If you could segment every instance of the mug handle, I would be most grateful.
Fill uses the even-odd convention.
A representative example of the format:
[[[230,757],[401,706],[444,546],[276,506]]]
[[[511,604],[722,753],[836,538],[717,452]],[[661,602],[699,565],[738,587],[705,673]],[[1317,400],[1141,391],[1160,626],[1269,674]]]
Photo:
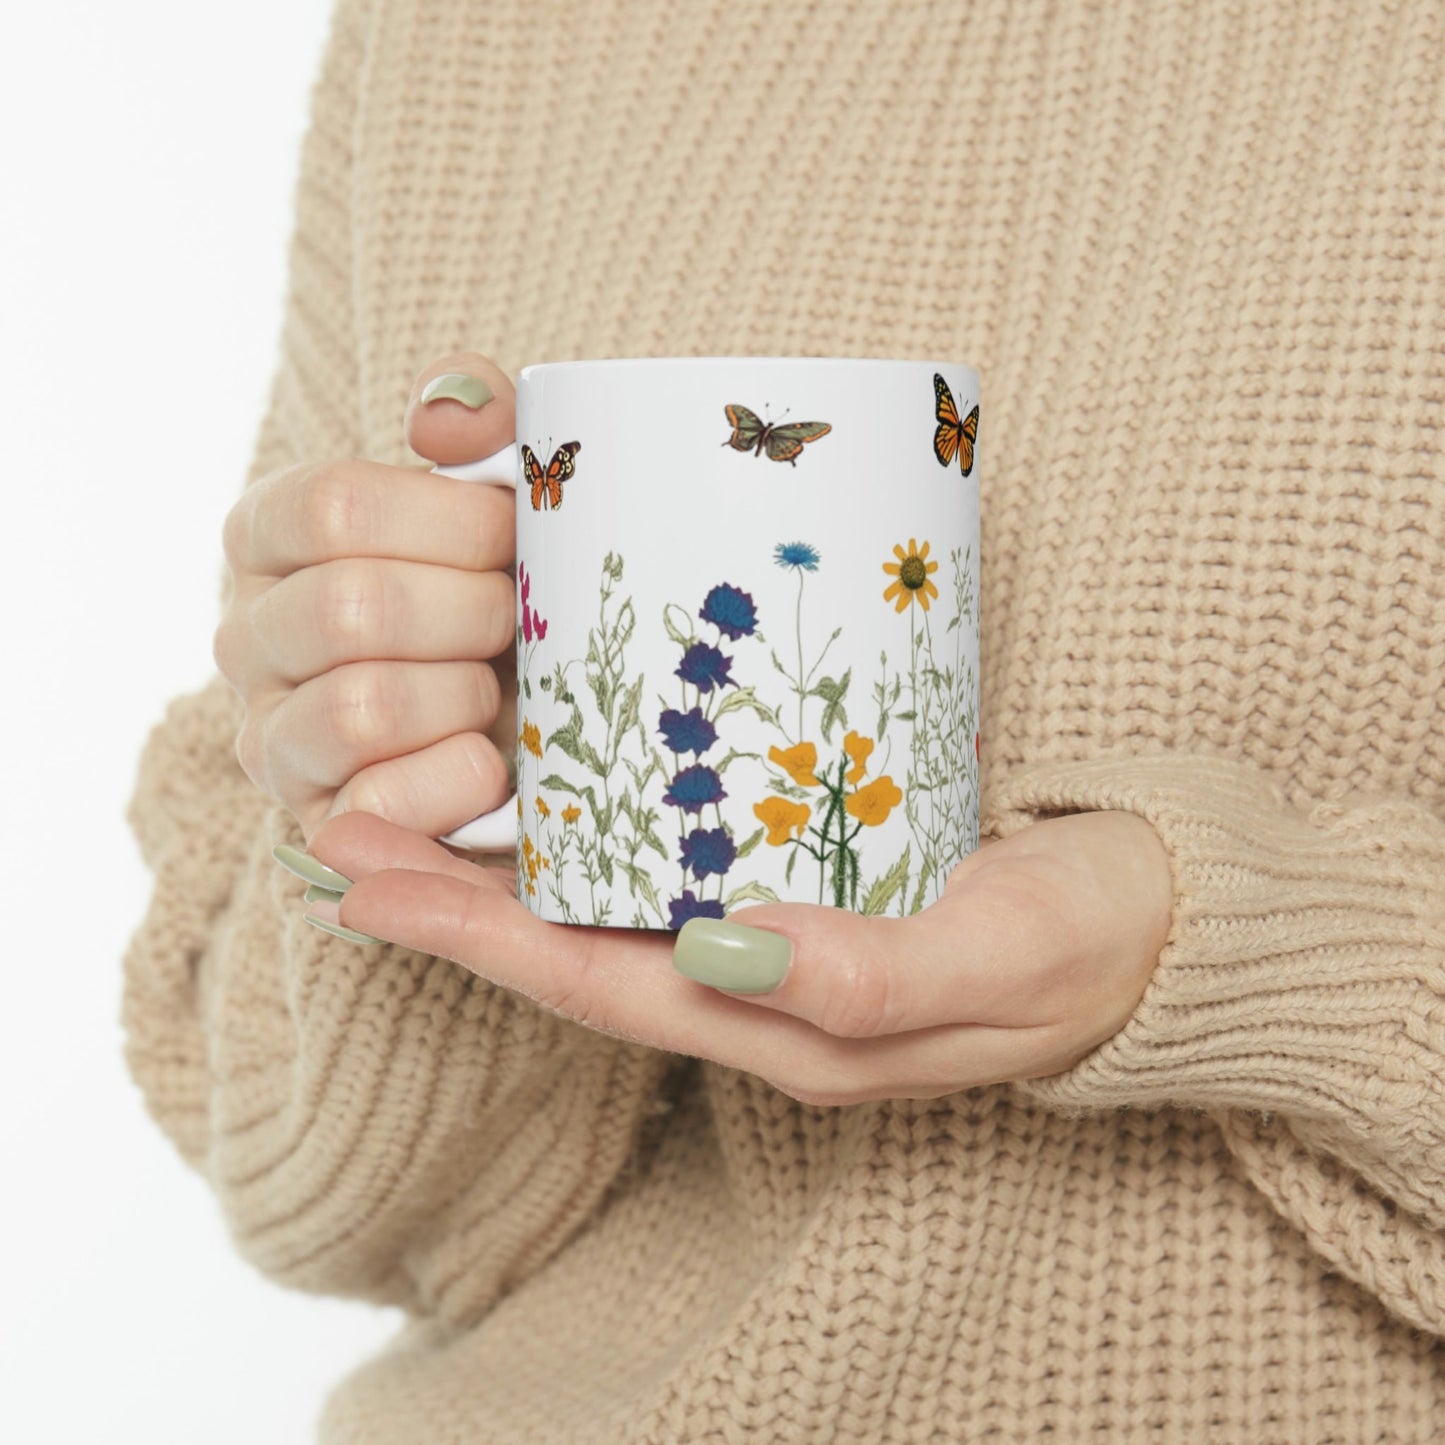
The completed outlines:
[[[515,791],[502,806],[456,828],[439,839],[443,843],[477,852],[515,851],[517,843],[517,807]],[[513,442],[488,457],[468,463],[435,466],[433,473],[462,480],[507,487],[515,491],[518,485],[519,453]]]

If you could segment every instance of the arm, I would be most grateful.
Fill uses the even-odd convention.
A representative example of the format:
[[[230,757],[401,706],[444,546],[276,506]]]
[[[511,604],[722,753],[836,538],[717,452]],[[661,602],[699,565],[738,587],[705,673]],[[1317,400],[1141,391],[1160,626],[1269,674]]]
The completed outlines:
[[[1168,755],[1037,765],[1009,779],[991,801],[990,832],[1010,837],[1042,818],[1102,809],[1129,811],[1151,822],[1170,856],[1175,895],[1172,930],[1142,999],[1124,1028],[1064,1073],[1016,1085],[1048,1105],[1065,1109],[1171,1106],[1208,1110],[1251,1180],[1326,1260],[1418,1328],[1445,1333],[1445,820],[1421,802],[1356,800],[1297,809],[1271,778],[1247,765],[1217,758]]]
[[[271,860],[275,843],[305,844],[296,820],[252,785],[235,758],[241,706],[219,677],[197,694],[174,700],[146,744],[127,817],[156,881],[148,910],[126,953],[122,1011],[126,1061],[155,1120],[215,1191],[241,1254],[292,1287],[393,1303],[455,1321],[472,1318],[542,1263],[584,1221],[637,1158],[669,1055],[589,1032],[449,962],[393,946],[362,951],[302,924],[302,885]],[[350,316],[351,138],[368,21],[362,0],[341,0],[303,149],[282,356],[247,482],[299,460],[351,454],[362,449],[358,366]]]

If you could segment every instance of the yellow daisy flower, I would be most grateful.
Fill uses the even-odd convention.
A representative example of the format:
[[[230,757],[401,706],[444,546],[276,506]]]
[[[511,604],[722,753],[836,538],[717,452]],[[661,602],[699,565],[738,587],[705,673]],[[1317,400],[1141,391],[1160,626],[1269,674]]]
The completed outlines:
[[[519,737],[519,742],[535,757],[540,761],[543,756],[540,733],[540,729],[533,723],[524,721],[522,731]]]
[[[580,806],[574,804],[564,808],[561,815],[565,824],[573,824],[577,822],[581,814]]]
[[[938,562],[927,562],[930,546],[926,540],[920,550],[916,539],[910,539],[906,554],[901,544],[895,545],[893,550],[898,562],[883,564],[883,571],[896,579],[888,585],[883,595],[884,601],[895,601],[896,612],[901,613],[916,599],[926,612],[932,601],[940,595],[930,575],[938,570]]]

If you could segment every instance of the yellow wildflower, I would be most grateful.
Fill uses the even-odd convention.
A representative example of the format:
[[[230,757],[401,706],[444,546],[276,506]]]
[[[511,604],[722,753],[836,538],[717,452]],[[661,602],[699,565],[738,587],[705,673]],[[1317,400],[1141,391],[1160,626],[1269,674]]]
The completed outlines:
[[[863,778],[867,770],[867,760],[874,748],[874,742],[870,739],[862,736],[851,730],[844,739],[844,749],[854,765],[846,774],[847,783],[856,784]]]
[[[576,823],[580,817],[580,806],[574,804],[564,808],[561,815],[564,823],[569,824]]]
[[[519,742],[535,757],[540,760],[544,757],[541,744],[540,729],[533,723],[524,720],[522,731],[519,737]]]
[[[899,543],[893,550],[897,563],[883,563],[883,570],[897,580],[890,583],[883,594],[884,601],[896,601],[896,611],[901,613],[916,599],[926,612],[930,607],[930,599],[939,597],[939,591],[929,576],[938,570],[938,562],[927,562],[930,545],[926,540],[920,550],[916,539],[910,539],[907,554]]]
[[[877,826],[886,821],[892,809],[902,802],[903,794],[889,776],[885,775],[848,796],[845,802],[846,811],[866,826]]]
[[[769,759],[784,769],[796,784],[806,787],[820,786],[815,770],[817,763],[817,749],[815,744],[808,742],[799,744],[784,751],[775,746],[770,748]]]
[[[535,807],[537,812],[541,818],[545,819],[550,816],[551,810],[549,806],[543,797],[539,795],[535,801]]]
[[[766,843],[778,847],[789,841],[790,835],[801,836],[811,814],[811,809],[808,804],[795,802],[779,796],[774,796],[752,806],[754,814],[768,829]]]

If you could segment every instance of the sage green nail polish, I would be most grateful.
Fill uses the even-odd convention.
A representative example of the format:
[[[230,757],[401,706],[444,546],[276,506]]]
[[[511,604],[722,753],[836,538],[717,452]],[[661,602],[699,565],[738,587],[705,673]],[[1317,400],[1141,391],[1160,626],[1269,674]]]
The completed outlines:
[[[454,399],[475,411],[494,398],[493,392],[481,378],[461,373],[448,373],[435,378],[427,384],[421,395],[422,405],[440,399]]]
[[[304,921],[321,930],[351,942],[362,944],[379,943],[384,941],[372,936],[315,918],[309,915],[303,914]]]
[[[503,755],[506,770],[509,790],[515,791],[518,784],[518,769],[515,756],[509,753]]]
[[[335,891],[313,884],[307,887],[303,900],[308,904],[320,901],[339,903],[344,895],[344,891]]]
[[[343,893],[350,888],[352,881],[317,861],[308,854],[291,846],[282,844],[273,848],[273,858],[287,870],[309,883],[323,887],[329,890]]]
[[[672,964],[679,972],[704,984],[734,991],[752,993],[770,992],[782,982],[791,961],[792,946],[790,940],[779,934],[722,920],[695,918],[686,922],[677,935]]]

